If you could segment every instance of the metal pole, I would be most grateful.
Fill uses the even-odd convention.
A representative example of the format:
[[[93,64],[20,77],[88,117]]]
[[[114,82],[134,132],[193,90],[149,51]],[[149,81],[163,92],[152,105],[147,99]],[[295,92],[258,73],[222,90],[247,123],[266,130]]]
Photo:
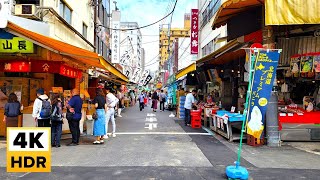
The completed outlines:
[[[270,99],[268,103],[268,107],[266,113],[266,132],[267,142],[267,146],[274,147],[278,147],[281,145],[280,140],[280,133],[278,127],[279,127],[278,120],[278,100],[277,91],[275,90],[273,91],[272,91]],[[275,81],[276,83],[276,78]]]

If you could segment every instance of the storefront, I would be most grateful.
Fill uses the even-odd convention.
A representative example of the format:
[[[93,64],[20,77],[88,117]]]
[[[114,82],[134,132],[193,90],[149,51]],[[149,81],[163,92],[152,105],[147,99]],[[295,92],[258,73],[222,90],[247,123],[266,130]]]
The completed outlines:
[[[319,24],[319,13],[306,13],[306,10],[310,12],[317,12],[318,2],[311,2],[299,3],[299,0],[286,1],[276,0],[261,1],[251,0],[241,1],[223,0],[218,10],[214,16],[215,18],[212,24],[212,28],[217,28],[223,25],[227,24],[227,28],[228,40],[230,40],[253,32],[262,29],[263,41],[263,47],[267,49],[280,49],[282,50],[277,71],[278,96],[279,98],[279,128],[282,140],[319,140],[320,128],[319,130],[320,117],[318,113],[319,96],[318,59],[318,55],[320,51],[319,40],[320,29]]]
[[[67,99],[70,95],[71,89],[76,88],[80,89],[80,95],[83,99],[85,103],[83,107],[87,107],[86,102],[90,97],[87,91],[88,85],[88,77],[87,70],[99,68],[105,70],[114,68],[113,66],[102,59],[97,54],[42,35],[33,32],[22,28],[10,22],[9,21],[7,28],[1,29],[0,34],[1,36],[0,41],[1,45],[0,52],[0,70],[1,102],[1,108],[6,102],[6,97],[12,92],[16,93],[24,107],[23,114],[23,120],[20,121],[20,126],[35,126],[34,120],[31,116],[33,102],[36,98],[36,89],[41,87],[45,89],[46,94],[50,96],[54,93],[60,93],[63,99]],[[0,123],[0,136],[5,135],[5,126],[2,120]],[[64,123],[63,130],[67,130],[68,124]],[[0,119],[3,119],[3,110],[2,108],[0,114]],[[85,120],[85,108],[84,110],[82,122]],[[126,80],[124,75],[120,77]]]
[[[279,117],[279,130],[281,130],[281,140],[320,140],[318,123],[320,125],[320,77],[319,79],[320,71],[319,67],[320,61],[320,45],[319,47],[320,37],[316,35],[320,30],[320,25],[302,25],[300,26],[288,26],[280,28],[274,28],[274,32],[276,37],[276,47],[284,50],[281,56],[277,73],[278,95]],[[299,32],[295,31],[300,28]]]

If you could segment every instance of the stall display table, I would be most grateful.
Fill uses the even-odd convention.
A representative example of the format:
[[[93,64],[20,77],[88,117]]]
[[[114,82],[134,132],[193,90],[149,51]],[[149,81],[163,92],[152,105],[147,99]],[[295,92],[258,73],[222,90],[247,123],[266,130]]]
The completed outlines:
[[[320,139],[320,113],[319,111],[311,112],[305,112],[304,110],[303,114],[299,115],[296,113],[279,113],[279,129],[281,137],[281,140],[286,141],[319,141]]]
[[[212,118],[210,121],[210,129],[226,138],[231,142],[232,142],[235,140],[239,140],[240,138],[240,133],[236,133],[232,130],[235,129],[239,129],[240,132],[241,130],[242,123],[245,119],[242,115],[234,113],[233,112],[233,116],[226,117],[226,116],[216,114],[212,114]]]

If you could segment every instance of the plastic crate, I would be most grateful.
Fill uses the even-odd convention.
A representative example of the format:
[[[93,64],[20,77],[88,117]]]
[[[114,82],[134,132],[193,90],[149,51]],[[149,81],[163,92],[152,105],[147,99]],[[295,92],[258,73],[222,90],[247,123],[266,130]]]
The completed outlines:
[[[251,146],[259,146],[264,145],[265,141],[265,140],[263,137],[262,139],[253,137],[252,135],[247,134],[247,144]]]
[[[193,128],[201,128],[202,124],[201,126],[201,122],[200,124],[198,123],[192,123],[191,126]]]

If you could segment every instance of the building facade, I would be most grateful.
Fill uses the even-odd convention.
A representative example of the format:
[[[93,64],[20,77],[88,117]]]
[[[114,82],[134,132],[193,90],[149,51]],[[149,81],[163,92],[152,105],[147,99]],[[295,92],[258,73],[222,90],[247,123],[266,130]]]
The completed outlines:
[[[135,28],[139,28],[139,26],[137,22],[121,22],[120,24],[120,28],[123,29],[135,29],[133,30],[121,31],[120,34],[120,63],[124,68],[124,72],[133,82],[137,82],[139,80],[135,78],[142,72],[143,55],[142,48],[142,38],[141,31]]]
[[[214,30],[212,30],[212,23],[214,20],[214,15],[220,6],[219,5],[219,0],[205,1],[207,0],[198,0],[199,14],[199,50],[198,59],[200,59],[205,56],[213,52],[221,47],[226,44],[227,29],[226,26],[221,26],[221,27]]]

